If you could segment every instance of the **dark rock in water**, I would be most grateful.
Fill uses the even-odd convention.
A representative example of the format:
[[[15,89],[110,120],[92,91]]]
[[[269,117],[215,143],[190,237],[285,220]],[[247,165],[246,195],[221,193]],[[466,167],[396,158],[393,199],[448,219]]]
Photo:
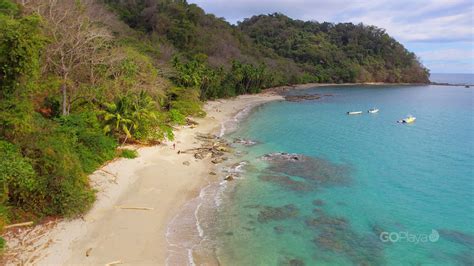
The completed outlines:
[[[369,235],[361,235],[353,231],[348,221],[344,218],[330,216],[323,212],[320,212],[317,218],[306,220],[306,224],[316,232],[318,233],[315,237],[313,241],[317,248],[322,250],[336,253],[346,257],[355,265],[385,265],[383,253],[383,244],[378,237],[371,234]]]
[[[292,190],[297,191],[310,191],[314,188],[305,182],[301,181],[296,181],[287,176],[277,175],[270,175],[266,176],[260,176],[259,178],[264,181],[274,183]]]
[[[376,235],[374,236],[380,237],[381,234],[387,230],[384,230],[383,228],[376,224],[373,224],[371,227],[372,232]]]
[[[252,204],[250,205],[245,205],[244,208],[250,208],[254,209],[259,208],[262,206],[257,204]]]
[[[226,232],[225,235],[229,236],[233,236],[235,234],[232,232]]]
[[[240,144],[244,146],[253,146],[259,143],[257,142],[252,140],[237,138],[235,139],[234,139],[233,143]]]
[[[286,101],[294,102],[298,102],[310,100],[317,100],[321,98],[321,95],[317,94],[306,94],[304,95],[288,95],[284,97]]]
[[[373,232],[375,237],[380,239],[381,235],[383,232],[387,232],[387,230],[386,230],[379,225],[377,224],[373,224],[371,227],[372,232]],[[386,241],[388,242],[384,242],[382,243],[386,245],[390,245],[393,243],[390,241]]]
[[[474,250],[470,249],[469,249],[453,256],[453,258],[457,263],[459,265],[471,266],[474,265]]]
[[[350,169],[348,166],[336,164],[323,159],[305,156],[306,155],[283,153],[273,153],[262,156],[261,159],[266,161],[269,163],[268,170],[275,173],[291,176],[295,176],[303,178],[312,183],[312,185],[317,187],[321,186],[338,185],[346,185],[350,183]]]
[[[317,199],[313,201],[312,204],[316,206],[323,206],[325,204],[323,200],[319,199]]]
[[[293,204],[289,204],[279,207],[274,207],[266,206],[259,212],[257,220],[261,223],[266,223],[270,221],[281,220],[292,218],[297,216],[299,212],[298,208],[294,205]]]
[[[242,227],[242,229],[244,229],[248,231],[255,231],[255,228],[246,227]]]
[[[214,176],[218,174],[212,171],[208,173],[210,174],[208,175],[213,175]]]
[[[312,212],[314,213],[312,214],[319,214],[323,212],[323,210],[319,208],[315,208],[315,210],[314,208]]]
[[[269,161],[297,161],[303,158],[303,155],[296,154],[292,153],[293,154],[283,152],[281,153],[275,153],[267,154],[261,157],[261,159]]]
[[[439,229],[438,231],[441,238],[463,245],[472,249],[474,249],[474,236],[467,233],[455,230],[445,229]]]
[[[284,265],[293,266],[305,266],[305,264],[303,260],[294,258],[293,259],[289,259],[287,264]]]
[[[273,228],[276,233],[281,234],[285,232],[285,228],[282,226],[276,226]]]
[[[186,166],[189,166],[190,164],[190,162],[188,161],[184,161],[182,164]]]
[[[348,225],[347,219],[343,218],[336,217],[332,217],[325,215],[319,216],[321,217],[306,220],[306,225],[312,227],[318,228],[319,227],[330,227],[336,229],[346,229]]]

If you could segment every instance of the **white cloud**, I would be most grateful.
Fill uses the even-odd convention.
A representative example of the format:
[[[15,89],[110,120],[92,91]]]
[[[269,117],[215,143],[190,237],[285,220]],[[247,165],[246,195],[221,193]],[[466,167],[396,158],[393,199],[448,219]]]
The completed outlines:
[[[422,60],[429,61],[438,61],[442,60],[459,61],[463,61],[465,60],[470,61],[474,61],[474,50],[470,49],[454,49],[450,48],[452,49],[444,49],[427,51],[423,52],[419,52],[418,55],[424,59]]]
[[[405,16],[402,11],[392,11],[388,10],[378,11],[372,11],[359,16],[348,17],[348,20],[355,22],[362,22],[365,24],[371,24],[386,29],[388,33],[402,41],[459,41],[472,40],[473,36],[473,32],[472,5],[468,11],[464,10],[457,14],[430,16],[429,10],[433,10],[433,7],[427,7],[427,11],[419,11],[414,12],[420,14],[418,18],[412,18],[414,15]]]
[[[317,0],[236,0],[232,1],[224,0],[189,0],[204,7],[207,11],[226,18],[233,23],[244,18],[259,14],[266,14],[276,12],[281,12],[297,19],[336,22],[360,22],[377,26],[386,29],[388,33],[403,41],[446,41],[465,40],[472,37],[473,31],[473,4],[468,0],[381,0],[377,1],[369,0],[335,0],[331,1]]]

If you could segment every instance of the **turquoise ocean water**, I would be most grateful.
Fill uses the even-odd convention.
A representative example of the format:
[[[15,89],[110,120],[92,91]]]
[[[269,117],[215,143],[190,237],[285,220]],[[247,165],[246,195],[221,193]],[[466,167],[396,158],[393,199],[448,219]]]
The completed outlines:
[[[318,100],[298,102],[273,102],[257,108],[241,123],[237,131],[225,137],[231,141],[241,138],[257,141],[256,146],[234,145],[238,155],[228,164],[238,165],[239,177],[233,181],[219,184],[218,199],[214,199],[212,208],[201,207],[200,235],[205,235],[207,249],[211,249],[223,265],[474,265],[474,95],[472,89],[461,87],[429,86],[351,86],[315,88],[291,93],[327,95]],[[418,121],[409,125],[395,123],[410,114],[416,116]],[[363,115],[347,116],[346,111],[363,110]],[[368,114],[367,110],[373,107],[381,109],[378,114]],[[263,156],[278,152],[291,153],[286,156]]]

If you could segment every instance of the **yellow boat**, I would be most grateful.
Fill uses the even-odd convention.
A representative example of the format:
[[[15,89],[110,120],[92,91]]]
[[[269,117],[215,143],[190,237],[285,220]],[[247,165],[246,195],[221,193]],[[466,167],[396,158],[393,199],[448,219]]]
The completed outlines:
[[[399,123],[412,123],[416,121],[416,117],[410,115],[410,116],[407,117],[407,118],[397,121]]]

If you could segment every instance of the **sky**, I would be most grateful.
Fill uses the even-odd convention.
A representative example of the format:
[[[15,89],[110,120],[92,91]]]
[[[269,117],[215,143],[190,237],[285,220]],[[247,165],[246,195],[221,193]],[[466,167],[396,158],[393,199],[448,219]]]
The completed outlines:
[[[430,69],[432,73],[474,73],[474,0],[468,0],[316,0],[188,0],[189,3],[196,3],[207,12],[226,19],[230,23],[234,24],[252,15],[267,14],[278,12],[285,14],[294,19],[308,20],[322,22],[344,22],[363,23],[385,29],[387,33],[403,44],[407,49],[416,53],[420,58],[423,64]]]

